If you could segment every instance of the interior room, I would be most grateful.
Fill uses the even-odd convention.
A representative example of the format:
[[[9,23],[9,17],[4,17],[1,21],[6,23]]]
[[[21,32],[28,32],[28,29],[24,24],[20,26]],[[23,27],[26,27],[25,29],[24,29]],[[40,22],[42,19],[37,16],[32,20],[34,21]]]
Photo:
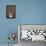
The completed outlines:
[[[39,26],[38,27],[36,26],[37,29],[34,29],[29,32],[28,31],[29,28],[28,28],[28,25],[34,24],[33,25],[37,25],[40,24],[40,25],[44,25],[44,24],[46,25],[46,0],[0,0],[0,46],[19,46],[20,45],[20,46],[46,46],[46,40],[45,40],[46,38],[45,38],[45,33],[42,32],[46,31],[46,29],[44,29],[40,27],[41,29],[38,28]],[[10,17],[9,17],[8,18],[6,17],[7,15],[6,15],[6,7],[7,5],[15,5],[15,9],[17,10],[15,12],[14,15],[15,15],[15,17],[12,16],[11,11],[9,12],[10,13]],[[22,24],[22,25],[24,24],[27,25],[27,27],[26,28],[28,28],[28,29],[26,29],[28,33],[26,33],[28,36],[25,35],[26,37],[25,38],[27,39],[25,39],[23,40],[23,36],[20,34],[20,32],[18,33],[19,30],[20,30],[20,28],[18,29],[18,25]],[[14,40],[14,43],[12,43],[13,41],[10,40]],[[23,26],[21,27],[21,29],[23,29]],[[32,36],[30,36],[30,32]],[[21,35],[21,38],[20,38],[20,35]],[[38,38],[36,36],[38,35]],[[9,18],[11,18],[10,20]],[[13,36],[15,36],[14,38]],[[37,38],[35,39],[35,37]],[[29,24],[27,25],[27,24]],[[31,27],[29,26],[29,27]],[[34,31],[34,30],[36,30]],[[22,31],[21,32],[22,33]],[[31,32],[32,31],[32,33]],[[16,33],[14,34],[14,33]],[[40,34],[42,34],[40,35]],[[43,38],[41,39],[41,38]],[[13,17],[13,18],[12,18]],[[46,27],[46,26],[45,27]],[[25,30],[25,29],[24,30]],[[26,31],[25,31],[26,32]],[[20,34],[20,35],[19,35]],[[44,36],[43,35],[44,35]],[[33,36],[33,37],[32,36]],[[35,37],[34,37],[35,36]],[[26,38],[27,37],[27,38]],[[29,37],[29,38],[28,38]],[[34,39],[33,39],[34,38]],[[10,42],[10,43],[9,43]],[[10,45],[9,45],[10,44]],[[12,45],[11,45],[12,44]]]

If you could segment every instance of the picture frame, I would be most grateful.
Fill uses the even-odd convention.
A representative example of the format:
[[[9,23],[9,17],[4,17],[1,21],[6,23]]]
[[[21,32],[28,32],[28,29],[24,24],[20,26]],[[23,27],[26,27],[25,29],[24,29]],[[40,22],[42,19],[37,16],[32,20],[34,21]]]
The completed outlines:
[[[10,19],[9,18],[11,19],[16,18],[16,5],[6,5],[6,18]]]

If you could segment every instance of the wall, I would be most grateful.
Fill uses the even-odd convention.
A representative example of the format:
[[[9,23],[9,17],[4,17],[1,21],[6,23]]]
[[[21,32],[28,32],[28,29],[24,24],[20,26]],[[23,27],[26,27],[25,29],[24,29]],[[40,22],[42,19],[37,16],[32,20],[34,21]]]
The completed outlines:
[[[7,44],[8,42],[8,34],[11,32],[16,32],[17,35],[18,30],[17,32],[17,28],[16,19],[6,19],[6,5],[11,4],[15,5],[14,4],[16,5],[16,2],[15,4],[16,0],[7,0],[3,1],[5,0],[0,0],[0,44]],[[17,38],[15,42],[17,43]]]
[[[5,0],[0,0],[0,44],[3,43],[8,43],[8,41],[7,37],[10,31],[11,33],[11,31],[14,32],[18,32],[17,29],[17,24],[46,24],[46,0],[7,0],[3,1]],[[15,4],[16,6],[16,19],[6,19],[6,5],[8,4]],[[17,42],[17,41],[16,40],[16,42]]]
[[[17,23],[22,24],[46,24],[46,0],[17,0],[16,3],[17,8],[16,6],[17,10],[16,8],[17,11]],[[18,22],[18,20],[19,20],[19,21]]]

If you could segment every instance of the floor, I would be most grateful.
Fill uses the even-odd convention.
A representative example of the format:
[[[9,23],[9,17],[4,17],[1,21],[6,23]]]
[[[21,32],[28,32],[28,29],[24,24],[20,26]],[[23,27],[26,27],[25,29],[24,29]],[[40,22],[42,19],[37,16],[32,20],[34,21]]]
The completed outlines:
[[[0,46],[8,46],[8,44],[0,44]],[[18,46],[20,45],[16,44],[14,46]],[[14,45],[10,45],[11,46],[13,46]]]
[[[21,40],[20,45],[21,46],[46,46],[46,41],[34,41],[32,42],[31,40],[25,41],[26,40]]]
[[[19,44],[15,44],[14,46],[46,46],[46,41],[34,41],[32,42],[31,40],[25,41],[27,40],[21,40]],[[8,44],[0,44],[0,46],[8,46]],[[10,44],[10,46],[11,46],[11,45]]]

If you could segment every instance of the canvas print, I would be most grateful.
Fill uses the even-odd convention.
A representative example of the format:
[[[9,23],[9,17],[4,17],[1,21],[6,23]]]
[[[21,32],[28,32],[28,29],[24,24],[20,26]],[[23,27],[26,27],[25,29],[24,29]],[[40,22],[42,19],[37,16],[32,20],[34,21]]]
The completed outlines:
[[[38,41],[46,41],[46,25],[28,25],[24,24],[26,25],[19,25],[20,29],[20,40],[24,40],[25,38],[25,40]]]
[[[46,44],[46,25],[38,25],[40,24],[36,25],[38,24],[35,25],[31,24],[33,25],[29,24],[19,24],[18,27],[18,37],[20,45],[21,46],[35,46],[33,45],[37,46],[37,44],[40,45],[43,45],[44,41]],[[41,43],[42,44],[40,44],[40,43]],[[45,44],[45,46],[46,46],[46,45]]]
[[[16,5],[6,5],[6,18],[16,18]]]

